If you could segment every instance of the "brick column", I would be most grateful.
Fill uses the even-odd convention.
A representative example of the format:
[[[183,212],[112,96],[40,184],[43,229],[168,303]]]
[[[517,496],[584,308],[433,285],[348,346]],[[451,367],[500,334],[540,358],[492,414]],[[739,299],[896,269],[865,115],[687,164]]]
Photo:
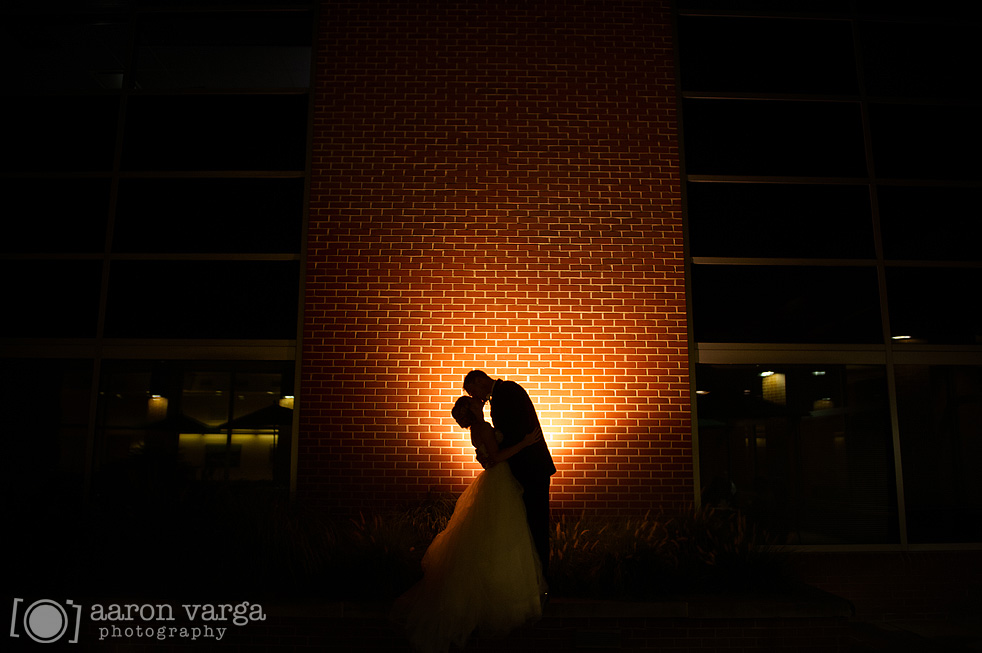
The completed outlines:
[[[449,416],[465,374],[474,367],[523,384],[535,402],[559,471],[553,481],[553,508],[558,511],[676,511],[693,500],[681,214],[673,57],[668,2],[373,2],[324,2],[320,25],[309,237],[298,488],[301,495],[339,509],[356,510],[421,499],[429,493],[461,492],[479,471],[467,435]]]

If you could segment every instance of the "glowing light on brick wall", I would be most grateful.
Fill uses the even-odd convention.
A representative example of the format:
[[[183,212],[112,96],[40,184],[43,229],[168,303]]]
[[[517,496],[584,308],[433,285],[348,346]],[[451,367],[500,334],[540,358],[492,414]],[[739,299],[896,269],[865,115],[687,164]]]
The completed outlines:
[[[533,398],[559,471],[552,483],[554,510],[638,511],[682,508],[694,499],[690,436],[686,321],[673,74],[667,7],[660,13],[650,3],[519,5],[486,14],[365,2],[323,7],[309,233],[298,491],[343,509],[460,493],[479,470],[466,434],[449,416],[465,374],[473,368],[520,382]],[[557,42],[556,31],[578,33],[578,40]]]

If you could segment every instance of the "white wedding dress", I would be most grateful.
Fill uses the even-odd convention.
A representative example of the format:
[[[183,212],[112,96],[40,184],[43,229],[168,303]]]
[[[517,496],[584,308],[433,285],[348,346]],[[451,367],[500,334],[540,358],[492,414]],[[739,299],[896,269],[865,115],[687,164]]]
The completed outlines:
[[[482,636],[501,637],[517,627],[541,618],[540,596],[547,589],[528,526],[522,496],[523,490],[505,461],[483,471],[460,496],[447,526],[432,542],[421,561],[425,577],[395,602],[392,617],[405,628],[410,640],[417,649],[429,653],[445,653],[452,643],[462,648],[471,634],[476,631]]]

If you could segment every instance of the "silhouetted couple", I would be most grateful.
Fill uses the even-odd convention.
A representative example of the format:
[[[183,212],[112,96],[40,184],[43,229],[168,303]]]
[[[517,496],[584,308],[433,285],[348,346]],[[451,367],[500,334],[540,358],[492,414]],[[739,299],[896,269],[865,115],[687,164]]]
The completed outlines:
[[[522,625],[539,619],[546,594],[549,556],[549,483],[556,470],[543,436],[534,406],[526,391],[516,382],[490,378],[484,371],[474,370],[465,377],[463,388],[468,393],[457,400],[451,412],[458,425],[469,430],[477,459],[485,469],[459,498],[447,527],[435,538],[423,557],[424,578],[395,602],[394,617],[406,626],[411,641],[419,650],[445,653],[452,642],[462,648],[473,631],[490,636],[501,636]],[[490,400],[492,425],[485,420],[482,407]]]

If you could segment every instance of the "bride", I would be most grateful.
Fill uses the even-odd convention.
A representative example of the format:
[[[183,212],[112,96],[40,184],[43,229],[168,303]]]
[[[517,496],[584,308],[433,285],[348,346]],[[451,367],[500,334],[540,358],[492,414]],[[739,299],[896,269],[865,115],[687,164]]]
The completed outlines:
[[[468,428],[480,462],[485,468],[459,498],[446,528],[433,539],[422,560],[424,577],[396,601],[393,610],[394,619],[405,626],[408,636],[416,648],[427,653],[446,652],[452,643],[462,648],[473,631],[489,636],[503,636],[515,628],[541,617],[540,597],[546,590],[540,564],[527,523],[521,485],[514,478],[506,461],[510,456],[543,438],[539,427],[511,448],[499,449],[501,434],[483,419],[483,402],[463,395],[454,405],[452,415],[462,428]]]

